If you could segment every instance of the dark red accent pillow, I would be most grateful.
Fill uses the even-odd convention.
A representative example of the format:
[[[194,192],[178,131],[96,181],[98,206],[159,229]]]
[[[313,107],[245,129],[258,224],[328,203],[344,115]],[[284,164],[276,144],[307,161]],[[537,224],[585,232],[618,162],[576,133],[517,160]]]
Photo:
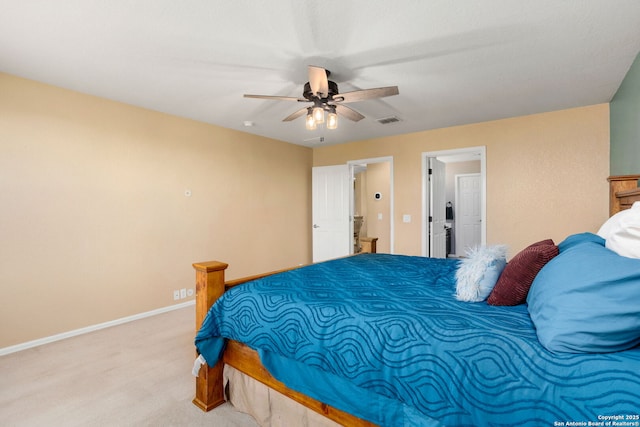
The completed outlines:
[[[539,271],[553,258],[558,255],[559,251],[552,239],[548,239],[533,244],[524,249],[510,260],[501,274],[496,284],[486,302],[491,305],[508,306],[512,306],[525,303],[530,287]]]
[[[547,239],[545,240],[531,244],[529,247],[541,246],[546,245],[555,245],[554,241],[551,239]]]

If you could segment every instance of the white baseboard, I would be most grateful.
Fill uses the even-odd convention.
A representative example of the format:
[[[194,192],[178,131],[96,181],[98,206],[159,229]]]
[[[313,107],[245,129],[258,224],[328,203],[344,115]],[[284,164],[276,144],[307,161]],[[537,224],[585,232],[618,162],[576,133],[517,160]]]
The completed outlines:
[[[194,305],[195,305],[195,299],[182,303],[134,315],[82,328],[27,342],[7,347],[0,348],[0,356],[6,355],[31,348],[61,340],[84,334],[110,327],[153,316]]]

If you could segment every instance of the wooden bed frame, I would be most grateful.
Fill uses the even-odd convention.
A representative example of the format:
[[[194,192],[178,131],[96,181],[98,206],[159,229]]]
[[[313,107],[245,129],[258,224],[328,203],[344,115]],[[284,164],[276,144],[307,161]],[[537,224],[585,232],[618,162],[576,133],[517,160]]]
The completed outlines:
[[[610,216],[622,210],[630,208],[635,201],[640,201],[640,175],[625,175],[623,176],[612,176],[608,178],[610,185],[609,210]]]
[[[290,389],[270,375],[260,362],[257,352],[242,344],[234,341],[229,341],[221,359],[215,366],[211,367],[205,364],[201,367],[196,382],[196,394],[193,403],[204,411],[208,411],[224,403],[225,397],[223,379],[223,365],[227,364],[288,397],[344,426],[374,426],[376,425],[318,401],[303,394]],[[215,261],[192,264],[196,271],[196,331],[198,331],[210,307],[227,289],[252,280],[297,268],[285,269],[225,282],[225,271],[229,264]],[[640,175],[627,175],[625,176],[612,176],[608,178],[610,185],[610,216],[629,207],[636,201],[640,201],[640,189],[638,182]]]
[[[238,370],[299,403],[344,426],[374,426],[376,425],[318,401],[303,394],[290,389],[272,376],[261,363],[257,353],[245,345],[235,341],[229,340],[221,359],[213,368],[205,364],[201,367],[196,382],[196,394],[193,403],[204,411],[209,411],[225,402],[223,378],[223,368],[224,364],[230,365]],[[229,264],[216,261],[192,264],[196,271],[196,331],[199,330],[210,307],[227,289],[252,280],[297,268],[285,269],[225,282],[224,273]]]

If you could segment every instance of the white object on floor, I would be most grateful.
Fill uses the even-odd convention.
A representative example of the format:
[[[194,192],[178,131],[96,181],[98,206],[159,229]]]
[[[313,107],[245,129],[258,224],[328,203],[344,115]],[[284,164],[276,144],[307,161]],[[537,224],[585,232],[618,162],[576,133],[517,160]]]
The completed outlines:
[[[200,355],[195,359],[192,370],[192,374],[194,377],[198,377],[200,369],[206,362],[203,356],[201,355]]]

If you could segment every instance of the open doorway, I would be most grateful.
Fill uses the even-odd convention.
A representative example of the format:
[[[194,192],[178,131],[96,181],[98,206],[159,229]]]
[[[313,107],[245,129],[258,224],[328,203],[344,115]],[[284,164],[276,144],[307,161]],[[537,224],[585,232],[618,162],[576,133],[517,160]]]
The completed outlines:
[[[381,253],[394,253],[393,200],[393,157],[388,157],[355,160],[348,162],[351,172],[352,182],[350,199],[351,203],[351,233],[353,237],[353,243],[352,254],[370,250],[372,244],[375,245],[375,251]]]
[[[438,256],[458,257],[464,255],[468,247],[486,244],[486,147],[473,147],[471,148],[439,151],[422,153],[423,196],[422,201],[422,255],[427,257]],[[444,184],[434,184],[429,173],[431,159],[435,159],[444,164],[445,172]],[[434,228],[433,218],[443,215],[446,239],[434,239],[435,232]],[[464,177],[476,176],[475,181]],[[432,203],[438,199],[437,206]]]

